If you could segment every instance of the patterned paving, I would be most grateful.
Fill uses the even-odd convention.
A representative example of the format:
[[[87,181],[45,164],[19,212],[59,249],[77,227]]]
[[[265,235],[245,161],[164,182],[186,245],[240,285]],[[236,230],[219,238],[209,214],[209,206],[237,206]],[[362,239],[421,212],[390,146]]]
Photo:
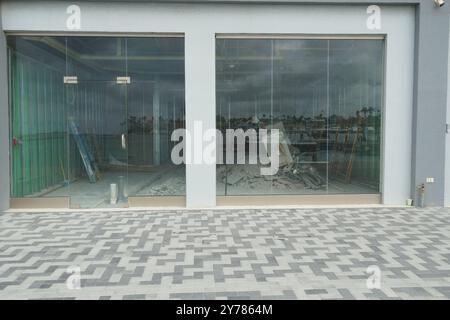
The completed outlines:
[[[153,211],[54,213],[0,213],[0,299],[283,299],[450,299],[450,209],[365,208],[361,209],[294,209],[250,210]],[[380,271],[380,289],[368,289],[367,284],[369,266],[377,266]],[[81,288],[77,289],[78,269]]]

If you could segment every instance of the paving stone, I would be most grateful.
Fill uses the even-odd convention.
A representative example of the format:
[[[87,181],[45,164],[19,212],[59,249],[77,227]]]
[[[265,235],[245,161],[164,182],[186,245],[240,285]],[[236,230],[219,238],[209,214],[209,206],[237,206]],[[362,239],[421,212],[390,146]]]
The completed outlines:
[[[326,294],[328,291],[324,289],[307,289],[309,290],[305,290],[305,293],[309,295],[313,295]]]
[[[137,212],[130,211],[54,212],[39,213],[13,212],[0,213],[0,299],[257,299],[422,299],[450,299],[450,208],[359,208],[289,209],[205,210],[176,210]],[[368,290],[366,282],[370,275],[368,266],[377,266],[380,271],[380,289]],[[80,272],[81,290],[71,290],[66,284],[66,280],[77,277],[77,273],[69,273],[69,267]]]

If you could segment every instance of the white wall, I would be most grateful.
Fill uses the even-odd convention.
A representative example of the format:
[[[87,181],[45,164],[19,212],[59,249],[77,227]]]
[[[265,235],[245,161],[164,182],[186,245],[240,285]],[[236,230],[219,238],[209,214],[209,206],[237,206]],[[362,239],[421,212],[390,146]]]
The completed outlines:
[[[203,120],[205,130],[215,126],[215,62],[214,37],[215,33],[235,33],[328,34],[385,34],[387,41],[384,141],[382,184],[383,200],[385,204],[404,204],[406,199],[410,197],[411,171],[411,141],[414,36],[414,7],[382,6],[381,17],[381,30],[368,30],[366,26],[367,15],[366,6],[296,5],[204,5],[198,4],[110,3],[106,5],[95,2],[81,4],[82,23],[80,32],[171,33],[184,33],[186,38],[186,127],[191,128],[194,120]],[[54,2],[21,2],[7,1],[2,4],[3,28],[7,31],[35,31],[72,33],[66,27],[66,7],[72,3],[62,1]],[[215,205],[215,166],[201,165],[187,165],[187,204],[191,207]]]

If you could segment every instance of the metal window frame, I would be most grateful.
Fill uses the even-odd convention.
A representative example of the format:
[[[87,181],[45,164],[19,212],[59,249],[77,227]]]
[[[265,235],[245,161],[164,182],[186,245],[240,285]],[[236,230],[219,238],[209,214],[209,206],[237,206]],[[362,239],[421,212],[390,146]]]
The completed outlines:
[[[160,37],[175,38],[185,38],[185,32],[88,32],[90,31],[82,32],[70,32],[50,31],[46,32],[42,31],[4,31],[6,36],[50,36],[83,37],[81,36],[90,37],[130,37],[137,38],[146,37],[150,38],[154,37],[156,38]]]
[[[24,36],[37,37],[41,36],[56,37],[95,37],[114,38],[118,37],[131,38],[180,38],[185,39],[185,33],[173,32],[175,33],[142,33],[138,32],[134,33],[100,32],[37,32],[29,31],[25,32],[17,31],[5,31],[5,36]],[[54,208],[72,210],[80,210],[70,204],[71,197],[12,197],[10,192],[10,208],[15,209],[43,209]],[[154,196],[130,197],[126,207],[135,207],[143,203],[150,207],[155,206],[172,206],[172,200],[176,203],[176,207],[184,208],[186,205],[185,195],[181,196]],[[77,84],[79,80],[76,76],[64,76],[63,81],[67,84]],[[130,84],[132,80],[128,77],[118,77],[114,80],[120,84]],[[141,81],[148,83],[155,83],[151,80],[149,81]],[[168,198],[170,203],[163,204]],[[94,210],[97,208],[89,208],[89,210]],[[122,210],[125,208],[117,207]],[[10,103],[8,109],[10,111]],[[12,161],[10,156],[9,161]],[[105,209],[107,207],[99,209]],[[10,78],[9,76],[8,83]]]
[[[274,33],[257,33],[253,34],[249,33],[216,33],[216,39],[246,39],[250,40],[254,39],[275,40],[284,40],[282,39],[291,40],[386,40],[386,34],[296,34]]]
[[[336,204],[334,197],[338,198],[342,196],[353,196],[357,201],[361,200],[361,204],[379,204],[383,203],[383,182],[385,163],[385,159],[384,155],[385,149],[385,129],[386,99],[385,95],[386,89],[386,74],[387,34],[310,34],[260,33],[215,33],[215,40],[315,40],[379,40],[383,41],[382,84],[381,101],[381,111],[382,115],[381,120],[380,161],[379,183],[378,192],[363,194],[337,194],[315,195],[303,195],[305,194],[289,195],[284,194],[276,195],[216,195],[217,206],[252,204],[262,204],[267,205],[271,203],[277,203],[282,204],[284,201],[278,202],[281,198],[295,204],[301,204],[308,203],[312,200],[320,199],[328,203],[328,198],[331,198],[330,203]],[[268,202],[263,199],[269,197],[275,198]]]

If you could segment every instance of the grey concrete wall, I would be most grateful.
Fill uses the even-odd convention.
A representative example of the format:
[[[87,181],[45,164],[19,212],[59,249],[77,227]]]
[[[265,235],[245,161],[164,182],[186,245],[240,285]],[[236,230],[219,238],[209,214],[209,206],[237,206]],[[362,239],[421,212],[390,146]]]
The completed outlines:
[[[411,193],[417,200],[417,186],[426,182],[426,177],[435,178],[434,184],[426,184],[425,203],[429,206],[443,206],[445,202],[445,191],[446,161],[450,161],[446,156],[447,86],[448,77],[449,23],[450,3],[441,8],[436,8],[432,1],[422,1],[416,13],[415,66],[415,79],[413,125],[412,178]]]
[[[7,69],[7,62],[6,39],[2,30],[1,7],[0,8],[0,211],[9,208],[9,193],[10,189],[9,187],[10,183],[9,178],[9,142],[8,99]]]

